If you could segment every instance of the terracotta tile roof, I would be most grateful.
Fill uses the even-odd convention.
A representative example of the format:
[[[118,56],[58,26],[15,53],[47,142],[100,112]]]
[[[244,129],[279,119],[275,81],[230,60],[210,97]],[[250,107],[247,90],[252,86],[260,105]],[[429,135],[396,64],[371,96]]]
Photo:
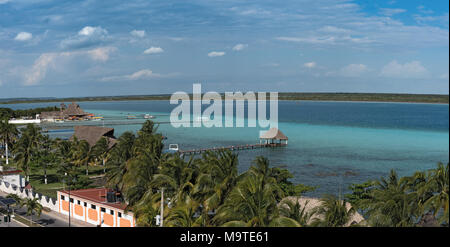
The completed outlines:
[[[106,188],[93,188],[89,189],[71,190],[70,193],[71,197],[76,197],[98,203],[98,206],[103,205],[114,208],[118,209],[123,210],[127,207],[127,203],[110,203],[106,202],[106,196],[107,192],[112,191],[114,191]],[[62,190],[58,192],[64,193],[68,195],[70,191],[66,190]]]

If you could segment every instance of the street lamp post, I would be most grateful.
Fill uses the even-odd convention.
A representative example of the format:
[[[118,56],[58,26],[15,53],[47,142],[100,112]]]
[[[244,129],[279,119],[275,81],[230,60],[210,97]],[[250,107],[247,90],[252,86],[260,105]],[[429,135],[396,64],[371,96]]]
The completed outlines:
[[[68,195],[69,193],[69,227],[71,227],[71,186],[72,182],[75,182],[76,180],[76,179],[71,177],[70,175],[68,176],[67,175],[69,174],[65,173],[66,174],[64,175],[68,177],[67,181],[69,191]]]
[[[161,210],[160,223],[160,227],[163,227],[163,217],[164,201],[164,187],[162,187],[161,192]]]

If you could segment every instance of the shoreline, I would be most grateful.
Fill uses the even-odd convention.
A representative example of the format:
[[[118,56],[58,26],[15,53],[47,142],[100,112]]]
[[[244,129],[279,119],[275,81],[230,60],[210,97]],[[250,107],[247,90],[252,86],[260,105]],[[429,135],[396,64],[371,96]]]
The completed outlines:
[[[449,105],[449,102],[443,102],[409,101],[380,101],[366,100],[368,101],[362,100],[326,100],[298,99],[278,99],[278,101],[295,101],[318,102],[331,102],[354,103],[385,103],[418,104],[422,104],[445,105]],[[28,104],[47,103],[70,102],[74,101],[71,99],[63,99],[59,100],[52,100],[32,101],[34,100],[26,101],[18,101],[4,102],[0,102],[0,105],[5,105],[5,108],[7,105],[20,104]],[[131,101],[168,101],[171,99],[120,99],[90,100],[76,99],[75,102],[108,102]]]
[[[391,93],[344,93],[340,92],[332,93],[311,93],[289,92],[278,92],[278,101],[295,101],[338,102],[369,102],[392,103],[413,103],[436,104],[449,104],[449,94],[413,94]],[[65,97],[55,98],[51,97],[35,98],[0,98],[0,105],[31,103],[71,102],[75,101],[82,102],[135,101],[150,101],[154,100],[161,101],[169,101],[172,95],[168,94],[162,94],[160,95],[134,95],[98,96],[72,97]],[[224,100],[224,93],[220,93],[222,100]],[[188,94],[189,98],[192,99],[192,94]]]

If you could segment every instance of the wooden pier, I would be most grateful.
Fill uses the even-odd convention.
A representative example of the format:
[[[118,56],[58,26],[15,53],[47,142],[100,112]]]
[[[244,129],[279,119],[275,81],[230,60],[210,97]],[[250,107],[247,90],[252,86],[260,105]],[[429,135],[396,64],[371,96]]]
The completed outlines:
[[[177,152],[183,155],[187,154],[189,155],[196,154],[200,154],[209,151],[229,150],[231,151],[246,150],[262,148],[275,147],[279,147],[286,146],[286,144],[282,143],[271,143],[267,144],[256,144],[236,145],[219,147],[207,148],[198,149],[186,150],[180,150]]]

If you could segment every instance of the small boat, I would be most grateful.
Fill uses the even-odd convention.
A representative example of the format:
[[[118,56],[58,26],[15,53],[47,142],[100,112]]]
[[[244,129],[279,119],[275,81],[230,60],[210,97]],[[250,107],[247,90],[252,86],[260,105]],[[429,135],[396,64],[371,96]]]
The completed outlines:
[[[100,121],[104,119],[103,117],[92,117],[91,120],[94,121]]]
[[[153,115],[145,114],[144,117],[144,119],[154,119],[155,117]]]
[[[129,115],[128,114],[127,119],[136,119],[137,117],[133,115]]]
[[[169,148],[168,149],[163,151],[163,153],[177,153],[179,150],[178,144],[169,144]]]
[[[55,121],[53,122],[58,123],[64,123],[64,120],[62,119],[55,119]]]

